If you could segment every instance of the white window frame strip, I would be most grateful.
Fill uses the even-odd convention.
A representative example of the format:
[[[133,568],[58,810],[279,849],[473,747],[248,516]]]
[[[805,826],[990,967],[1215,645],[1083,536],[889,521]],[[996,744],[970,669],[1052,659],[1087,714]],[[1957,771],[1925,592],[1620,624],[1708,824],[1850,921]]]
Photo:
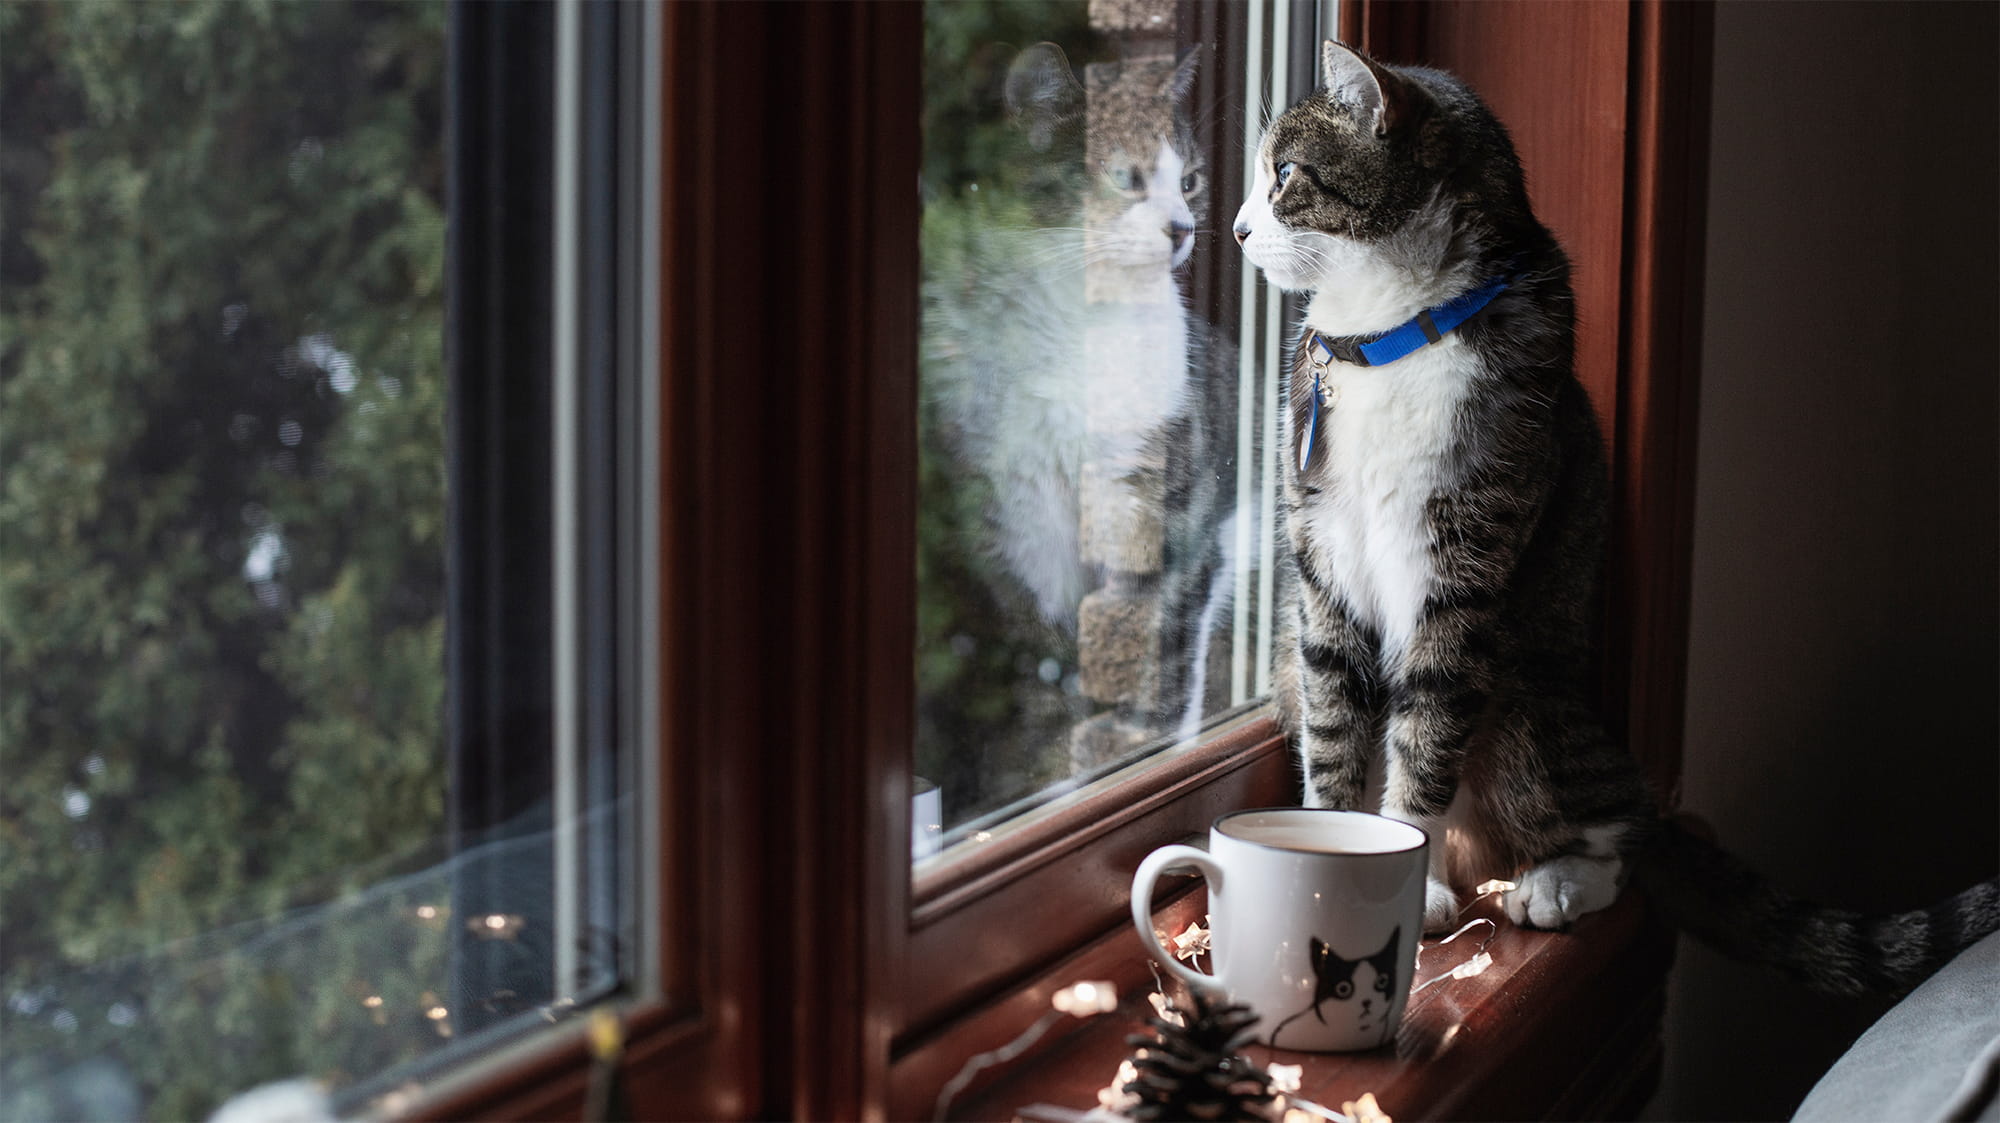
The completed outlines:
[[[617,946],[644,993],[657,993],[661,969],[656,941],[646,937],[658,914],[662,829],[657,798],[661,778],[658,679],[659,435],[659,200],[662,72],[662,12],[653,4],[623,9],[637,27],[620,37],[617,176],[618,274],[616,290],[619,502],[616,518],[618,712],[614,718],[620,794],[614,807],[588,807],[588,746],[583,743],[584,629],[580,446],[582,238],[583,7],[569,3],[556,8],[552,440],[554,601],[554,752],[553,879],[555,998],[575,999],[602,980],[583,971],[582,956],[600,946],[589,931],[607,892],[628,902]],[[615,817],[618,872],[609,884],[606,871],[587,868],[607,814]]]
[[[1233,566],[1231,670],[1230,702],[1236,706],[1250,699],[1250,558],[1257,539],[1255,522],[1246,516],[1252,507],[1259,467],[1249,453],[1255,446],[1257,368],[1255,342],[1257,328],[1256,313],[1259,285],[1255,270],[1245,263],[1240,271],[1237,459],[1235,541],[1230,557]],[[1247,190],[1255,181],[1258,143],[1261,139],[1265,102],[1261,39],[1266,5],[1260,0],[1252,0],[1247,17],[1246,42],[1252,46],[1245,63],[1244,113],[1257,113],[1256,128],[1246,119],[1242,177]]]
[[[622,624],[621,666],[631,670],[630,688],[620,691],[623,781],[630,796],[620,800],[620,842],[627,872],[619,885],[636,907],[623,912],[632,919],[623,934],[623,946],[641,992],[658,998],[663,969],[656,929],[661,912],[662,812],[659,789],[663,771],[658,682],[660,678],[660,361],[660,196],[664,89],[663,14],[660,5],[637,6],[636,74],[625,95],[637,102],[623,117],[621,172],[627,187],[621,194],[621,245],[636,249],[620,298],[624,340],[634,351],[624,361],[630,376],[620,381],[627,435],[621,441],[628,505],[620,525],[620,581],[632,593],[634,610]]]
[[[572,997],[579,967],[583,887],[580,879],[582,794],[580,603],[578,419],[579,371],[579,271],[581,143],[581,5],[557,5],[554,84],[554,162],[552,408],[553,576],[553,853],[555,997]]]
[[[1280,295],[1267,287],[1255,269],[1245,265],[1241,272],[1237,497],[1234,550],[1231,694],[1232,705],[1270,694],[1275,636],[1276,518],[1280,419],[1279,394],[1286,331]],[[1290,6],[1259,0],[1249,7],[1246,41],[1254,46],[1246,60],[1244,105],[1259,115],[1253,128],[1246,122],[1242,175],[1246,188],[1256,181],[1259,144],[1264,126],[1286,101],[1290,84]],[[1253,457],[1256,433],[1262,428],[1261,451]],[[1262,49],[1269,25],[1269,51]],[[1321,4],[1322,19],[1329,5]]]

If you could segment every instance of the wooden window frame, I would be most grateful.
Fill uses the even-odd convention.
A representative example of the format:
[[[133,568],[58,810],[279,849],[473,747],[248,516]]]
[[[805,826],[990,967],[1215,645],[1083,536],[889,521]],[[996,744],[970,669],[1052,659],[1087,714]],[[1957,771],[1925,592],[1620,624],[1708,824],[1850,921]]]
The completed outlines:
[[[661,470],[661,778],[652,803],[661,828],[657,993],[627,999],[626,1089],[641,1117],[877,1118],[913,1114],[968,1053],[1001,1041],[1046,998],[1039,981],[1065,966],[1124,964],[1105,941],[1119,926],[1128,871],[1151,846],[1200,831],[1217,811],[1290,793],[1297,781],[1272,723],[1258,719],[1150,774],[1147,786],[1090,798],[995,853],[969,881],[917,901],[908,861],[913,679],[918,196],[923,6],[916,4],[777,4],[689,0],[663,7]],[[1612,547],[1609,696],[1635,750],[1668,793],[1677,777],[1687,583],[1701,190],[1708,9],[1646,0],[1607,5],[1411,4],[1366,0],[1342,6],[1344,36],[1392,59],[1420,59],[1464,71],[1507,114],[1518,94],[1531,115],[1509,121],[1526,151],[1546,136],[1530,74],[1484,69],[1473,49],[1601,6],[1616,9],[1574,68],[1614,68],[1619,107],[1600,122],[1616,139],[1615,192],[1587,183],[1578,202],[1614,263],[1579,286],[1587,375],[1613,447],[1617,524]],[[580,1028],[570,1026],[441,1086],[420,1113],[431,1118],[575,1118],[589,1070]],[[1547,169],[1530,168],[1544,216]]]

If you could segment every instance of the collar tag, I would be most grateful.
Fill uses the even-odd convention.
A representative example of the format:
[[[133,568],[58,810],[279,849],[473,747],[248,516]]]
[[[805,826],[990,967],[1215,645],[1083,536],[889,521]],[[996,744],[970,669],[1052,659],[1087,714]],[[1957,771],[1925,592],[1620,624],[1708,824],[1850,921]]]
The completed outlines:
[[[1300,448],[1299,461],[1299,471],[1303,472],[1308,469],[1316,446],[1318,423],[1323,391],[1321,374],[1316,371],[1314,375],[1314,383],[1310,399],[1309,414]]]

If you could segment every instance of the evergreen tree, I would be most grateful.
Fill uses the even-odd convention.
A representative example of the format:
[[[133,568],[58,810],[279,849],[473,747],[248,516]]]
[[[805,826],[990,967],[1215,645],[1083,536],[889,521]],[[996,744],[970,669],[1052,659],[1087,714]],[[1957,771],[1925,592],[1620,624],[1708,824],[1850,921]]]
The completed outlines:
[[[444,499],[442,5],[204,1],[173,4],[0,4],[0,785],[0,1089],[0,1116],[77,1110],[21,1091],[82,1057],[109,1057],[136,1078],[148,1115],[199,1118],[220,1096],[260,1080],[390,1062],[424,1042],[381,1049],[383,1016],[358,996],[390,981],[361,977],[392,952],[409,990],[437,971],[443,937],[401,918],[355,919],[348,946],[320,941],[309,965],[259,960],[216,934],[327,900],[427,860],[443,826]]]

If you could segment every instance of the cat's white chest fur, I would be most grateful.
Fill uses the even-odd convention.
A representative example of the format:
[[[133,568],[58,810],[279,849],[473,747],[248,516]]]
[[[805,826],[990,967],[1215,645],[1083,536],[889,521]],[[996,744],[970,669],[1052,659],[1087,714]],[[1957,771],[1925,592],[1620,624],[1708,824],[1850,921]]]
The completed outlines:
[[[1393,665],[1406,647],[1435,583],[1425,505],[1444,483],[1456,416],[1477,368],[1477,356],[1459,340],[1448,339],[1380,368],[1331,362],[1323,377],[1331,392],[1332,404],[1322,408],[1313,474],[1322,490],[1306,499],[1302,514],[1309,536],[1317,542],[1321,576],[1347,600],[1352,611],[1380,634],[1385,662]]]

